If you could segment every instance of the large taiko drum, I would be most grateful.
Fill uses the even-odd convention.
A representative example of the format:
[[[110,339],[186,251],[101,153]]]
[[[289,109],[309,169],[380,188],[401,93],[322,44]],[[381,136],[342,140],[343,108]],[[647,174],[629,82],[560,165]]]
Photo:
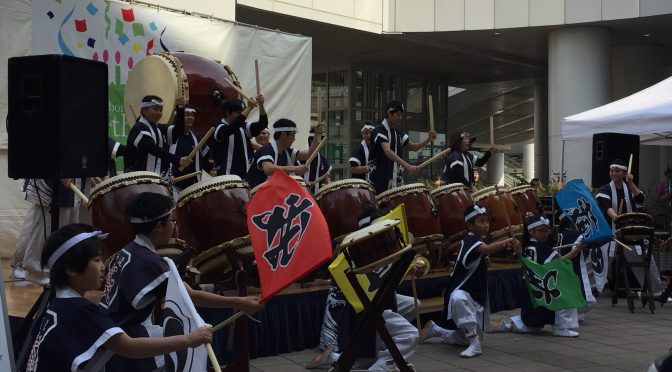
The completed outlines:
[[[139,61],[130,72],[126,83],[124,99],[124,108],[128,123],[134,123],[140,113],[139,105],[143,97],[147,95],[155,95],[160,97],[164,100],[163,115],[160,122],[169,124],[173,122],[173,115],[176,99],[183,96],[189,98],[189,103],[197,109],[197,119],[194,125],[193,129],[200,134],[204,134],[213,124],[221,121],[222,114],[221,103],[225,99],[238,98],[238,94],[227,82],[228,80],[240,88],[240,83],[230,67],[219,62],[191,54],[183,53],[169,53],[165,52],[148,56]]]
[[[158,174],[151,172],[140,171],[136,172],[130,172],[107,179],[97,185],[92,189],[89,199],[89,205],[93,225],[99,229],[110,234],[104,241],[105,249],[103,253],[104,258],[111,256],[133,240],[134,236],[129,218],[125,212],[127,203],[134,197],[144,192],[153,192],[172,197],[172,193],[169,190],[169,184],[162,179]]]
[[[439,220],[438,212],[430,196],[429,190],[424,184],[418,183],[414,183],[391,189],[380,194],[376,198],[380,207],[391,209],[403,203],[405,207],[408,229],[411,234],[417,238],[437,234],[441,234],[441,228]]]
[[[529,185],[523,185],[508,189],[511,195],[519,209],[519,213],[523,221],[528,214],[535,216],[542,216],[542,212],[536,190]]]
[[[250,200],[249,185],[236,175],[226,175],[199,182],[187,188],[180,193],[177,205],[178,230],[181,238],[201,252],[223,243],[248,234],[245,204]]]
[[[508,190],[505,187],[499,188],[499,194],[495,186],[491,186],[475,192],[471,195],[474,203],[487,209],[490,220],[490,233],[493,240],[498,240],[503,238],[510,237],[509,225],[507,223],[507,216],[514,233],[518,236],[522,233],[522,219],[517,206]]]
[[[377,207],[375,191],[366,181],[358,179],[347,179],[333,182],[321,188],[315,196],[317,203],[325,217],[332,238],[350,233],[359,229],[359,217],[362,213],[367,203],[373,207]]]
[[[473,200],[471,196],[469,187],[461,183],[455,183],[442,186],[431,191],[431,196],[438,211],[442,234],[452,241],[461,238],[466,228],[464,220],[464,211],[473,204]]]
[[[299,185],[307,189],[308,191],[308,188],[307,183],[303,177],[298,176],[294,175],[290,175],[290,177],[299,183]],[[251,197],[255,197],[254,196],[261,187],[266,184],[267,181],[260,184],[253,188],[250,192]]]

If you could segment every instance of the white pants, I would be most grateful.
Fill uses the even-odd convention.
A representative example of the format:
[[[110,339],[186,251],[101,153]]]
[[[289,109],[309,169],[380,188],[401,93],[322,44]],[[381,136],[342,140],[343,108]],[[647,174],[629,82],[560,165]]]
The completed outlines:
[[[397,309],[397,313],[403,316],[407,320],[412,323],[415,319],[415,301],[413,297],[404,295],[396,294]],[[421,308],[421,303],[418,299],[418,308]]]
[[[385,326],[404,359],[407,360],[413,355],[418,345],[419,337],[417,328],[412,325],[402,316],[390,310],[385,310],[382,315],[385,322]],[[368,369],[368,371],[386,371],[395,367],[394,361],[389,351],[386,347],[379,335],[377,335],[376,340],[377,355],[376,360]]]
[[[571,308],[569,309],[564,309],[555,311],[555,323],[553,326],[553,330],[574,329],[579,329],[578,312],[576,308]],[[517,333],[540,333],[543,327],[530,327],[525,324],[520,316],[515,316],[510,318],[515,327],[513,329]]]
[[[46,223],[46,231],[47,237],[51,232],[51,216],[49,212],[49,207],[42,207],[34,203],[29,209],[24,221],[16,243],[16,249],[10,259],[10,265],[15,266],[22,262],[24,269],[31,273],[42,271],[40,260],[44,244],[46,239],[44,233]],[[59,208],[59,227],[78,222],[78,217],[79,207],[75,208]]]
[[[484,330],[484,307],[474,300],[468,292],[459,289],[453,291],[450,296],[449,309],[449,319],[452,319],[458,328],[463,332],[465,337],[472,337],[476,335],[482,335],[482,331]]]

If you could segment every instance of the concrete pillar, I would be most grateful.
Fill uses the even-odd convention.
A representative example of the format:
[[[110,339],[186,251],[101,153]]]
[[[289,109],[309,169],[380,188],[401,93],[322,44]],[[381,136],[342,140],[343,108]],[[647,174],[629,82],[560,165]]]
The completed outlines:
[[[665,78],[665,68],[662,57],[663,51],[661,47],[651,44],[627,44],[612,47],[612,99],[617,100],[635,93],[657,83]],[[668,150],[666,146],[660,146],[640,145],[640,164],[634,164],[639,170],[639,179],[635,181],[644,191],[653,192],[657,182],[665,178],[664,174],[667,163],[665,161]]]
[[[504,153],[500,152],[495,152],[490,158],[487,163],[487,172],[485,172],[484,183],[487,185],[495,185],[504,186]]]
[[[534,144],[533,177],[538,177],[543,184],[547,184],[549,180],[549,153],[548,102],[548,85],[546,81],[540,81],[535,84],[534,89],[535,106],[534,109]]]
[[[563,165],[567,175],[567,180],[582,178],[588,186],[591,180],[592,148],[591,142],[565,142],[564,147],[561,136],[562,126],[562,118],[594,108],[610,102],[610,34],[607,29],[594,27],[579,27],[554,30],[549,33],[549,78],[548,83],[549,119],[549,173],[560,175]]]
[[[538,177],[535,172],[535,155],[536,147],[534,143],[524,144],[522,147],[522,158],[523,176],[528,183],[533,177]]]

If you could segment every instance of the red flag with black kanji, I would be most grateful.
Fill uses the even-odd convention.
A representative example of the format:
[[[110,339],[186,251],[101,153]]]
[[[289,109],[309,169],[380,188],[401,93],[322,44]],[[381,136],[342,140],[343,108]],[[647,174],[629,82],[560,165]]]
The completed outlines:
[[[321,265],[332,257],[331,240],[325,218],[314,199],[307,190],[282,171],[275,171],[268,182],[261,186],[247,205],[248,227],[259,274],[262,296],[266,300]]]

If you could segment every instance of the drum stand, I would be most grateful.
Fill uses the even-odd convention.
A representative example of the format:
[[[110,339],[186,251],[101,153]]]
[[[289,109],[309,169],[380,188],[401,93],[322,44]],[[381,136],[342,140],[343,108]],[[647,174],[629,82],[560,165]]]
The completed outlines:
[[[414,371],[404,359],[386,328],[382,314],[384,310],[383,306],[393,300],[394,293],[405,274],[416,253],[413,249],[409,249],[393,265],[389,272],[384,278],[380,287],[371,302],[357,280],[356,275],[351,269],[346,272],[346,276],[364,308],[355,326],[355,330],[338,360],[330,371],[339,372],[350,371],[360,351],[364,346],[362,342],[366,342],[365,332],[375,326],[380,337],[385,344],[398,367],[400,372],[410,372]]]
[[[248,320],[246,316],[243,316],[233,323],[229,332],[236,332],[238,336],[237,343],[237,349],[234,363],[232,364],[220,367],[223,372],[249,372],[249,339]],[[240,269],[236,271],[235,278],[236,285],[238,289],[238,296],[243,297],[247,296],[247,275],[244,269]],[[214,371],[213,367],[208,367],[209,372]]]
[[[642,262],[629,262],[625,259],[624,252],[624,248],[620,244],[616,244],[616,249],[613,262],[614,278],[615,283],[612,295],[612,307],[618,303],[618,295],[619,291],[625,291],[628,307],[631,313],[634,313],[635,306],[634,302],[636,297],[634,291],[642,291],[641,298],[643,308],[648,302],[650,313],[654,313],[655,309],[654,296],[651,288],[650,273],[650,262],[652,251],[651,247],[646,244],[641,244],[642,249],[647,251],[642,252]],[[631,287],[628,268],[639,268],[644,269],[644,282],[641,287]],[[623,275],[624,287],[618,287]]]

